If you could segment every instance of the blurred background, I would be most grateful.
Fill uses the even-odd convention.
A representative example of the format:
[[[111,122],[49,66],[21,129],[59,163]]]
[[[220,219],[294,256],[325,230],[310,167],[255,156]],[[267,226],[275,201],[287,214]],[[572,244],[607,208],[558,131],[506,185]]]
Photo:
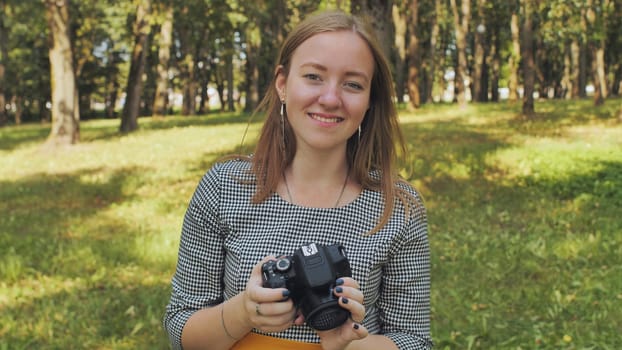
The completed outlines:
[[[449,102],[464,103],[524,99],[523,114],[534,115],[534,98],[567,99],[593,97],[595,105],[600,105],[608,96],[619,96],[622,79],[622,4],[616,0],[543,1],[536,0],[504,1],[467,0],[353,1],[275,1],[176,0],[29,1],[3,0],[0,4],[0,106],[0,125],[56,120],[50,136],[62,143],[72,143],[79,139],[78,120],[97,118],[120,118],[123,133],[137,129],[137,116],[181,114],[185,115],[202,114],[212,111],[253,110],[269,83],[279,45],[292,26],[313,11],[336,8],[349,12],[367,15],[375,26],[386,54],[391,60],[399,103],[416,108],[428,103]],[[59,123],[68,123],[70,132],[59,137]]]

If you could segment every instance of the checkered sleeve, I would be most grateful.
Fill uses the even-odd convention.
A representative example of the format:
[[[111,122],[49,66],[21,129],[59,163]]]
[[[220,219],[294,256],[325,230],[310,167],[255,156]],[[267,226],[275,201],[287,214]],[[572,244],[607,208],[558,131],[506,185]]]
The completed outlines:
[[[223,232],[224,228],[219,219],[220,185],[218,168],[214,167],[206,173],[198,185],[190,202],[184,218],[181,235],[177,266],[172,281],[172,292],[170,300],[167,306],[163,322],[171,343],[174,349],[182,349],[181,342],[182,331],[187,321],[193,313],[200,309],[221,303],[223,299],[223,287],[222,276],[224,268]]]
[[[424,205],[416,195],[420,205],[412,210],[411,217],[402,234],[396,236],[393,242],[390,262],[384,268],[382,280],[383,286],[378,304],[382,321],[382,333],[389,338],[401,349],[432,349],[432,343],[430,333],[430,250],[427,235],[427,220]]]

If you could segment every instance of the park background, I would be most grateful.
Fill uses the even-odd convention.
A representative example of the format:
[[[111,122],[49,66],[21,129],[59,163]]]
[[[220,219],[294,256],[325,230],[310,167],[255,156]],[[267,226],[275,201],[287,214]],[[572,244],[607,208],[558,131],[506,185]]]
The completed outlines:
[[[337,8],[371,17],[393,67],[401,121],[408,148],[399,167],[402,175],[423,193],[428,211],[432,257],[432,336],[438,349],[622,349],[622,98],[622,4],[619,0],[521,1],[450,0],[366,1],[105,0],[0,0],[0,202],[0,349],[168,349],[168,343],[160,322],[169,296],[183,214],[198,180],[214,161],[227,153],[250,153],[263,116],[250,117],[273,73],[275,53],[290,28],[314,10]]]

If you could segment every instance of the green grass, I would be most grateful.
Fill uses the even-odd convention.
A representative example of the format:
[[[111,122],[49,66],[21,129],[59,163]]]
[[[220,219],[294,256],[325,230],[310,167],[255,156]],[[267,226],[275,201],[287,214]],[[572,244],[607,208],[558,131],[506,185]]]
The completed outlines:
[[[526,121],[517,116],[520,106],[507,104],[472,105],[462,109],[451,106],[428,106],[414,113],[402,112],[401,119],[409,149],[401,172],[424,194],[428,210],[432,253],[433,336],[438,349],[622,349],[622,125],[612,117],[620,102],[615,100],[596,110],[589,101],[537,103],[538,120]],[[168,349],[161,321],[176,258],[180,227],[186,205],[199,179],[217,157],[233,152],[249,152],[250,146],[239,146],[248,121],[245,115],[216,114],[200,117],[142,118],[139,132],[125,136],[117,134],[118,120],[95,120],[81,123],[82,144],[55,154],[40,148],[49,130],[44,124],[0,128],[0,349]],[[252,123],[248,140],[254,139],[260,124]]]

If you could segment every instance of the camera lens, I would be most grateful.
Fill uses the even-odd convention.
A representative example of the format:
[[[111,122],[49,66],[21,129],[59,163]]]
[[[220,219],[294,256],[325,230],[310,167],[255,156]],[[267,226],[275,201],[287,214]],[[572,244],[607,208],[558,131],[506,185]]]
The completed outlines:
[[[285,258],[280,258],[282,259],[277,260],[276,265],[276,269],[279,271],[284,272],[288,270],[290,268],[291,264],[289,259]]]

